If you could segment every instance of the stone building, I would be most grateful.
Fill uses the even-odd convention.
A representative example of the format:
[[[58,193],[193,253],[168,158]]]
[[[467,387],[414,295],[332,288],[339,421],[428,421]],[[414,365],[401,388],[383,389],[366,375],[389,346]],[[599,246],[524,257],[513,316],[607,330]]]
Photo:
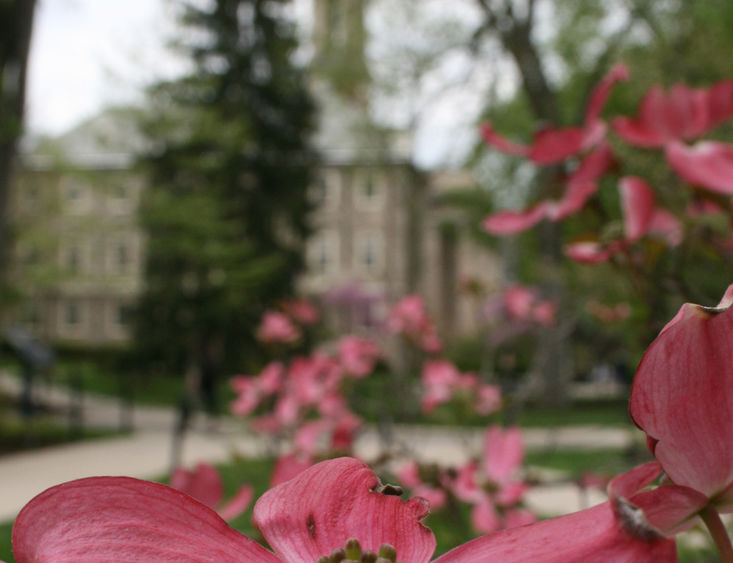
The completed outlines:
[[[120,345],[128,340],[128,312],[141,288],[144,241],[137,223],[138,204],[143,188],[142,180],[131,168],[132,124],[124,112],[108,111],[54,141],[54,147],[64,147],[63,155],[49,149],[23,155],[22,167],[11,193],[10,218],[15,232],[14,259],[10,275],[24,297],[15,310],[15,317],[43,339],[55,342],[76,342],[93,345]],[[124,143],[116,142],[115,149],[111,151],[107,139],[125,139]]]
[[[409,293],[421,293],[444,333],[454,335],[475,330],[481,316],[475,298],[460,291],[462,278],[482,279],[486,287],[498,286],[498,269],[492,256],[477,248],[460,227],[462,219],[440,204],[441,195],[453,189],[475,187],[475,182],[468,172],[422,172],[411,163],[403,134],[377,128],[369,122],[365,83],[369,79],[363,56],[366,34],[363,23],[363,0],[314,0],[314,55],[311,87],[321,107],[321,123],[314,140],[324,160],[309,193],[318,207],[313,216],[314,234],[307,244],[306,271],[298,283],[300,293],[321,300],[336,331],[374,327],[389,303]],[[13,276],[28,298],[15,315],[46,340],[95,345],[121,345],[128,339],[127,311],[141,288],[144,258],[144,238],[137,225],[138,204],[144,184],[131,168],[132,154],[142,146],[128,113],[110,109],[55,141],[63,150],[63,159],[27,154],[12,204],[17,236]],[[345,314],[344,301],[362,301],[359,315]]]

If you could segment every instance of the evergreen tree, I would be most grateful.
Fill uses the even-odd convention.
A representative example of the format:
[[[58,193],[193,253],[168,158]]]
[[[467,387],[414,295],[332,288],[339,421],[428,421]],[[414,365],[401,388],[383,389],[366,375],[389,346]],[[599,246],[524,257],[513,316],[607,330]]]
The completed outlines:
[[[177,45],[193,62],[193,71],[182,78],[157,85],[150,91],[151,117],[143,124],[154,149],[142,162],[149,184],[142,202],[142,222],[148,238],[145,285],[136,316],[136,348],[146,358],[163,361],[165,369],[179,373],[212,340],[227,346],[229,366],[245,369],[244,358],[253,359],[253,331],[263,310],[293,292],[294,279],[302,268],[303,245],[309,232],[307,188],[315,158],[307,146],[314,122],[314,107],[306,89],[303,70],[294,64],[295,28],[287,18],[288,0],[218,0],[202,8],[198,2],[186,5],[181,17],[186,36]]]

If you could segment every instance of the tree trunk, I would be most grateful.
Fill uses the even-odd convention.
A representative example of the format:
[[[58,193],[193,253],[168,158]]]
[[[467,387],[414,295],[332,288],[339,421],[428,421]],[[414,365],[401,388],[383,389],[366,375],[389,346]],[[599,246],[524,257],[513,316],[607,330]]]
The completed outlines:
[[[27,65],[35,6],[35,0],[0,0],[0,309],[3,304],[9,259],[9,248],[8,211],[9,193],[14,171],[18,142],[22,133],[22,127],[25,98]]]

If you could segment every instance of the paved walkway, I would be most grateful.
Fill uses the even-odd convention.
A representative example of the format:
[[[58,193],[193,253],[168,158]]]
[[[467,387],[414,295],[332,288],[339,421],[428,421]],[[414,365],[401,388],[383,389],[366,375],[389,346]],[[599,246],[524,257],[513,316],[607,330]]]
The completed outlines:
[[[135,430],[127,436],[64,445],[0,457],[0,522],[12,519],[27,501],[50,486],[73,479],[96,475],[126,475],[141,478],[156,478],[169,472],[172,453],[172,431],[176,413],[171,409],[135,406],[133,418]],[[207,432],[203,420],[195,421],[193,429],[187,434],[180,454],[185,466],[203,460],[218,462],[226,461],[234,453],[248,457],[261,456],[272,450],[265,437],[248,432],[241,420],[225,419],[215,433]],[[400,426],[395,430],[394,443],[407,448],[422,460],[445,464],[458,464],[481,450],[481,431],[477,429],[459,431],[444,427]],[[640,434],[630,429],[588,426],[525,431],[525,441],[528,448],[572,447],[577,448],[622,448],[641,438]],[[575,485],[558,483],[532,488],[527,498],[530,508],[546,516],[567,513],[604,501],[604,495],[592,490],[588,498],[582,499]],[[84,401],[84,421],[88,427],[117,425],[119,420],[119,405],[115,400],[87,395]],[[374,428],[367,428],[356,443],[356,454],[368,461],[383,450],[380,436]],[[47,389],[43,399],[66,406],[70,400],[63,390]],[[0,372],[0,390],[14,393],[18,392],[18,381]]]

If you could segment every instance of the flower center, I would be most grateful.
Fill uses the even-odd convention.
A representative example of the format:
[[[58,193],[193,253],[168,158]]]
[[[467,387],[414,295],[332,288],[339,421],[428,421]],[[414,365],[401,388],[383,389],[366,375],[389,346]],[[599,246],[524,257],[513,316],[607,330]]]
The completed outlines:
[[[396,563],[396,549],[390,544],[382,544],[377,553],[371,550],[363,550],[359,541],[355,538],[351,538],[345,542],[344,548],[337,548],[328,556],[321,556],[315,563]]]

